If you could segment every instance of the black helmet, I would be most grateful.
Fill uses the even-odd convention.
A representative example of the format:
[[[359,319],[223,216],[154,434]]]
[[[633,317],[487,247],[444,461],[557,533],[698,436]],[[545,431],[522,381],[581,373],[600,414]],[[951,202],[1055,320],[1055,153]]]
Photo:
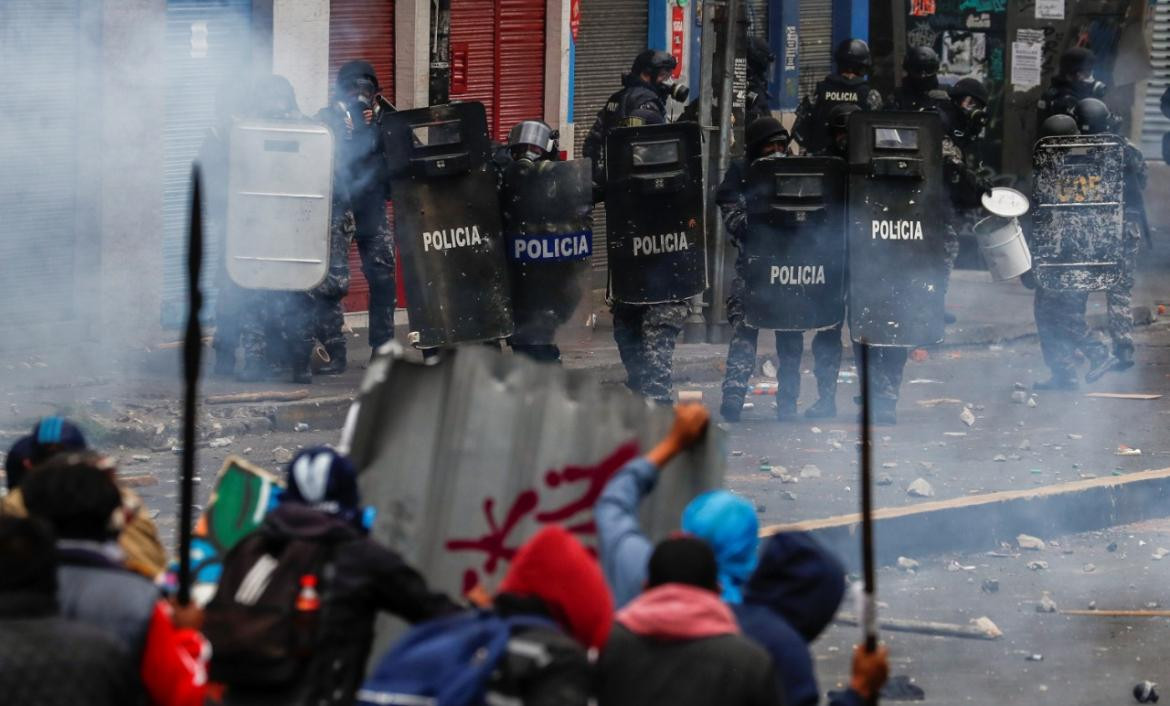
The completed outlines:
[[[1083,47],[1074,47],[1063,52],[1060,58],[1060,75],[1070,77],[1080,72],[1092,73],[1095,62],[1095,54],[1090,50]]]
[[[989,96],[986,88],[980,80],[972,78],[966,78],[959,81],[948,90],[949,97],[956,102],[960,102],[963,98],[968,97],[974,98],[984,107],[988,104]]]
[[[1111,114],[1104,102],[1095,98],[1086,98],[1077,102],[1073,110],[1073,117],[1081,134],[1096,134],[1109,132],[1111,127]]]
[[[842,130],[847,129],[849,118],[853,113],[861,111],[861,107],[854,103],[841,103],[832,107],[828,113],[826,119],[826,125],[829,131]]]
[[[767,42],[761,38],[752,36],[750,40],[747,53],[747,59],[749,68],[757,72],[762,74],[767,72],[770,66],[775,60],[775,56]]]
[[[379,89],[378,81],[375,70],[369,62],[362,60],[355,60],[346,63],[339,68],[336,83],[337,86],[344,89],[349,87],[358,80],[365,80],[371,82],[375,91]]]
[[[288,79],[280,75],[269,75],[258,78],[253,85],[251,98],[258,114],[262,117],[277,118],[282,118],[298,111],[294,90]]]
[[[673,71],[677,65],[677,60],[670,54],[664,51],[647,49],[639,54],[634,61],[630,72],[636,76],[644,72],[655,74],[660,71]]]
[[[930,46],[917,46],[908,49],[903,62],[903,68],[906,73],[915,77],[928,77],[937,75],[940,65],[940,60],[937,54]]]
[[[843,40],[835,49],[834,58],[839,71],[845,69],[859,69],[867,72],[871,65],[871,53],[868,45],[864,40],[852,38]]]
[[[1072,117],[1066,114],[1061,113],[1048,117],[1042,124],[1040,128],[1039,135],[1041,138],[1055,136],[1069,136],[1078,135],[1079,131],[1076,120]]]
[[[790,141],[789,133],[777,119],[771,116],[763,116],[752,121],[745,129],[745,142],[748,152],[755,152],[765,144],[774,140],[782,140],[786,143]]]

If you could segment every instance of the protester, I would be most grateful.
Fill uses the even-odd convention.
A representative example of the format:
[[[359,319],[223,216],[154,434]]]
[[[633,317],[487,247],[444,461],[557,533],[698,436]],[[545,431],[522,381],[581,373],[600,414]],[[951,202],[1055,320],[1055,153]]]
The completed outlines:
[[[809,537],[801,533],[787,533],[771,538],[757,567],[758,524],[752,504],[726,491],[712,491],[696,497],[683,512],[682,529],[707,542],[716,554],[722,597],[731,607],[745,634],[769,650],[786,704],[816,704],[820,695],[808,643],[824,628],[838,607],[844,591],[844,573],[839,563]],[[638,518],[639,504],[656,486],[659,470],[674,457],[697,443],[705,432],[709,412],[700,404],[677,406],[675,422],[667,436],[647,454],[628,463],[610,479],[595,508],[601,562],[618,607],[630,601],[646,581],[652,545],[642,530]],[[884,671],[875,671],[870,661],[863,661],[864,673],[854,673],[854,682],[864,687],[843,692],[831,702],[836,706],[856,703],[856,699],[877,691],[885,680]]]
[[[61,417],[45,417],[34,426],[32,433],[16,441],[5,460],[5,469],[8,492],[0,501],[0,515],[25,516],[23,494],[19,487],[25,475],[58,453],[87,450],[85,436],[77,425]],[[141,498],[129,488],[120,487],[123,511],[126,517],[125,525],[117,540],[124,554],[124,566],[152,580],[163,572],[167,563],[167,554],[159,538],[157,527],[144,510]],[[116,469],[110,459],[104,459],[100,465],[116,480]]]
[[[381,661],[358,695],[362,705],[431,703],[450,704],[514,704],[526,706],[587,706],[592,692],[592,671],[586,650],[602,648],[609,634],[614,610],[600,567],[580,541],[559,525],[545,527],[519,549],[491,606],[421,625],[403,637]]]
[[[459,609],[446,597],[430,590],[422,576],[399,556],[367,536],[369,518],[360,505],[356,471],[349,459],[324,446],[301,451],[287,467],[287,488],[278,504],[257,530],[240,540],[226,555],[217,594],[208,605],[206,631],[214,649],[211,676],[227,685],[227,703],[350,704],[361,681],[374,636],[374,620],[383,611],[413,623],[444,615]]]
[[[96,627],[60,617],[57,605],[57,564],[51,531],[39,520],[0,516],[0,693],[5,703],[56,706],[83,704],[90,706],[119,706],[134,702],[134,675],[127,652],[117,639]]]
[[[92,453],[60,453],[28,475],[21,485],[28,514],[51,523],[57,537],[57,555],[59,560],[57,597],[63,617],[99,628],[122,644],[137,668],[136,690],[144,692],[150,703],[160,706],[194,706],[203,704],[209,695],[204,664],[208,654],[206,642],[197,630],[203,614],[194,606],[173,606],[161,598],[155,584],[123,567],[124,555],[117,541],[126,521],[120,492],[109,471],[107,459]]]
[[[600,706],[667,704],[674,706],[721,704],[730,706],[784,704],[775,684],[772,661],[761,647],[741,635],[732,611],[720,598],[719,569],[709,544],[695,537],[677,537],[660,542],[649,559],[646,591],[619,612],[613,632],[599,660],[597,671],[597,701]]]

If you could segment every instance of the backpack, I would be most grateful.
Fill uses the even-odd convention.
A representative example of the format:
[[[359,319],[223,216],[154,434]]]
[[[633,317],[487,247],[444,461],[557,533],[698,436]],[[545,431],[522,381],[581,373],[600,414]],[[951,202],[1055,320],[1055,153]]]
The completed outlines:
[[[389,704],[409,704],[413,706],[471,706],[484,703],[488,682],[505,652],[509,640],[516,629],[535,627],[559,629],[551,620],[534,616],[503,617],[491,612],[471,611],[429,621],[413,628],[380,659],[377,666],[357,694],[357,703],[366,706],[385,706]]]
[[[325,602],[323,594],[331,572],[332,545],[323,542],[292,539],[276,545],[257,532],[239,542],[224,559],[222,575],[215,595],[206,607],[203,633],[212,646],[210,673],[212,680],[230,685],[252,687],[270,687],[291,684],[300,677],[317,645]],[[301,613],[296,607],[301,588],[301,576],[317,576],[317,589],[321,608],[310,613]]]

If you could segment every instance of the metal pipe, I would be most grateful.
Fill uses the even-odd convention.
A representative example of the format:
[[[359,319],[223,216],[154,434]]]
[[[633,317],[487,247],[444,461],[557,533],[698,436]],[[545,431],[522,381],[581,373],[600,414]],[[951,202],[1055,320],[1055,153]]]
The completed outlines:
[[[726,0],[724,19],[723,74],[720,88],[718,154],[716,184],[721,183],[730,163],[731,120],[737,44],[737,31],[740,0]],[[725,280],[726,239],[721,219],[717,219],[718,223],[714,248],[714,275],[712,285],[712,298],[709,323],[709,330],[715,332],[719,330],[719,325],[726,319]]]

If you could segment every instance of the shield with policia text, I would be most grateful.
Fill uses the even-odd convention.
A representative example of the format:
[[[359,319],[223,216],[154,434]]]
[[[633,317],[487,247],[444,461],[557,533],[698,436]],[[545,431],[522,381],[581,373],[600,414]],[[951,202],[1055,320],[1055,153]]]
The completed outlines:
[[[608,136],[606,145],[607,175],[606,206],[610,296],[614,301],[630,304],[650,304],[681,300],[703,292],[707,281],[706,246],[702,223],[703,188],[701,140],[698,123],[687,122],[614,129]]]
[[[396,240],[401,255],[410,327],[410,342],[419,349],[503,338],[512,334],[512,316],[494,168],[490,165],[490,147],[483,104],[473,102],[438,106],[387,114],[382,121],[395,201]]]
[[[230,132],[229,181],[225,241],[226,269],[233,282],[242,287],[253,289],[303,291],[313,288],[324,279],[329,266],[334,140],[327,127],[305,121],[249,120],[236,123]]]
[[[512,161],[504,171],[500,198],[505,242],[507,250],[515,328],[511,341],[522,344],[551,342],[557,328],[569,319],[584,294],[592,247],[592,207],[591,160],[583,159],[568,161]]]
[[[941,124],[938,114],[921,112],[860,112],[852,115],[849,124],[848,246],[848,278],[849,326],[852,340],[878,346],[912,347],[940,343],[944,336],[944,303],[947,273],[945,243],[944,187],[941,158]]]
[[[1100,291],[1115,285],[1121,277],[1123,264],[1124,178],[1124,141],[1115,135],[1049,136],[1038,141],[1034,149],[1034,198],[1032,242],[1033,268],[1038,286],[1051,290]]]
[[[747,197],[747,231],[742,243],[746,262],[744,304],[745,321],[753,328],[798,331],[823,328],[840,324],[844,316],[845,272],[845,164],[842,159],[831,157],[772,157],[755,160],[749,167]]]

